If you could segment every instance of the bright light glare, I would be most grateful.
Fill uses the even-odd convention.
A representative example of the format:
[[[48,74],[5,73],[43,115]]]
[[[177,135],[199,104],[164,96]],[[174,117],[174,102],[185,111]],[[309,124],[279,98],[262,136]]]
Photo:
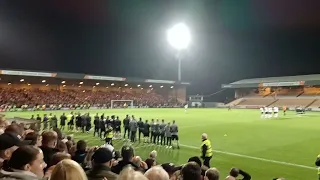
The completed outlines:
[[[179,50],[186,49],[188,46],[191,40],[191,35],[189,30],[187,26],[183,23],[178,23],[180,24],[177,24],[167,31],[167,39],[170,45],[176,49]]]

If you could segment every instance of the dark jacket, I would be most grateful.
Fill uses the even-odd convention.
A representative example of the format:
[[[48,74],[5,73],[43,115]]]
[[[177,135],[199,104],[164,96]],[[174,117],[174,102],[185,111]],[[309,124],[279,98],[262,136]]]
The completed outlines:
[[[85,151],[78,151],[78,150],[74,153],[76,154],[72,157],[72,161],[73,160],[77,162],[82,165],[84,165],[84,161],[87,154],[87,152]]]
[[[122,160],[120,161],[119,161],[117,165],[113,167],[112,168],[112,172],[117,173],[115,174],[120,174],[121,171],[126,167],[130,165],[134,168],[132,169],[139,170],[140,170],[139,167],[137,167],[134,163],[127,161]]]
[[[107,180],[116,180],[118,177],[118,175],[112,172],[110,168],[106,166],[102,165],[98,165],[100,166],[95,166],[90,170],[86,172],[88,179],[89,180],[102,180],[103,178],[107,178]]]
[[[42,146],[39,148],[43,151],[44,159],[44,160],[47,165],[47,167],[43,170],[46,171],[52,164],[52,159],[54,154],[58,152],[58,150],[57,149],[43,146]]]

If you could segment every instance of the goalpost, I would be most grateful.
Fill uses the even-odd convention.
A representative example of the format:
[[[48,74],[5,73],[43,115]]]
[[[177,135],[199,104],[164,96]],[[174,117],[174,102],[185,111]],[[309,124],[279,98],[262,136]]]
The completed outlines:
[[[128,107],[129,108],[133,108],[133,100],[111,100],[111,107],[109,108],[113,109],[114,107],[114,103],[117,102],[122,102],[120,108],[124,108]],[[125,107],[122,105],[127,104],[127,106]]]

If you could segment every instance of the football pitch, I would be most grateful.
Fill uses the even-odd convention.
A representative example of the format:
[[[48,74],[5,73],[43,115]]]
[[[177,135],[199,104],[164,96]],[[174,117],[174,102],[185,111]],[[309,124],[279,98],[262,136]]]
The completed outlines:
[[[284,177],[291,180],[309,180],[317,178],[317,171],[314,165],[316,157],[319,153],[320,145],[318,141],[320,138],[320,113],[308,113],[304,115],[296,115],[295,112],[288,112],[285,118],[280,112],[280,117],[276,119],[261,119],[259,110],[240,110],[234,109],[230,111],[223,109],[189,109],[186,114],[183,109],[112,109],[108,110],[85,110],[80,112],[89,112],[93,116],[97,113],[104,113],[109,116],[114,115],[119,116],[121,120],[128,114],[133,115],[137,118],[141,117],[150,121],[152,118],[157,119],[165,119],[166,122],[175,120],[179,127],[180,149],[168,149],[164,147],[151,144],[135,143],[136,154],[141,156],[144,160],[150,151],[154,150],[158,150],[158,163],[173,162],[177,164],[185,164],[190,156],[200,156],[201,133],[207,133],[214,149],[214,156],[211,161],[211,166],[219,168],[221,175],[221,179],[224,179],[231,167],[237,167],[246,171],[251,175],[253,179],[266,180],[270,180],[275,177]],[[81,139],[85,139],[90,146],[97,145],[102,145],[104,142],[93,136],[93,131],[90,134],[72,133],[77,140]],[[8,117],[19,117],[30,118],[32,114],[38,114],[42,115],[47,112],[11,112],[3,113]],[[115,148],[119,149],[125,142],[121,140],[114,140]],[[71,111],[49,111],[59,116],[64,112],[67,114]]]

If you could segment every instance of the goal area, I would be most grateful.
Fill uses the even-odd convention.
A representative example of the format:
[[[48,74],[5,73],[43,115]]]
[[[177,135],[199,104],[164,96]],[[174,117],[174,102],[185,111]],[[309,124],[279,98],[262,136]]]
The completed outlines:
[[[111,107],[110,107],[111,109],[116,108],[133,108],[133,100],[111,100]]]

